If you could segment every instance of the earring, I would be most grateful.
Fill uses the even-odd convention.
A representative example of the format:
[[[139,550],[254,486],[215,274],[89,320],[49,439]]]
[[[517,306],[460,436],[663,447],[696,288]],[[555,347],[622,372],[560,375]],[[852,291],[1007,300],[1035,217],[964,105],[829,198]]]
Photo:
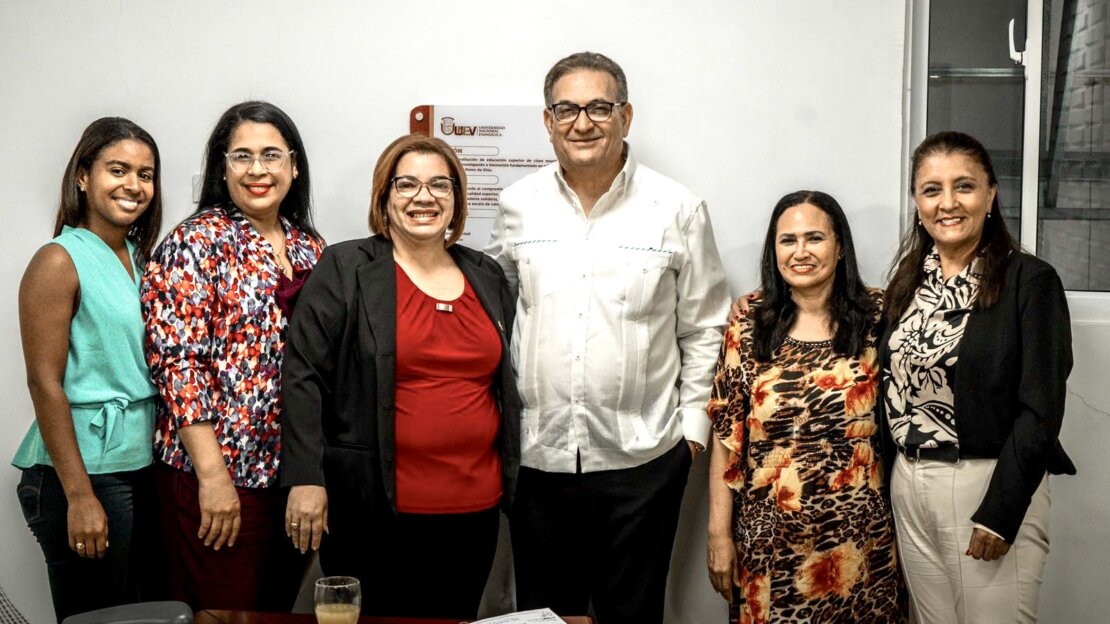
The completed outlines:
[[[989,211],[986,217],[988,219],[990,219],[992,215]]]
[[[86,192],[86,189],[84,185],[80,185],[79,183],[78,187],[79,191],[83,193]]]

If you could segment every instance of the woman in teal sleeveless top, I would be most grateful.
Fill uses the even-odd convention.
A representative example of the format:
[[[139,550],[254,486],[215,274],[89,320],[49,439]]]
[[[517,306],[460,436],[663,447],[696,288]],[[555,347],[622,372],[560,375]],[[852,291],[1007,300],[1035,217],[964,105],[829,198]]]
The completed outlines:
[[[160,161],[154,138],[133,122],[120,118],[101,118],[85,130],[69,162],[63,180],[54,240],[36,253],[25,272],[19,291],[19,314],[22,342],[35,419],[11,463],[24,471],[17,492],[27,523],[44,552],[57,621],[76,613],[158,597],[158,580],[165,572],[153,566],[151,554],[158,550],[143,530],[155,526],[151,470],[156,389],[150,381],[143,351],[144,335],[138,288],[142,260],[149,256],[161,226]]]

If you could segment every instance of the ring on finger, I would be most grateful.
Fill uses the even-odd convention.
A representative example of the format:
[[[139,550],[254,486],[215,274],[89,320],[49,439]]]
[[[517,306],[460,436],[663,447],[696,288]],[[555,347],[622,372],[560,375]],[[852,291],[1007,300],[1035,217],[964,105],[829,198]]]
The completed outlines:
[[[299,529],[300,523],[296,522],[290,522],[290,528],[294,530],[295,530]]]
[[[83,542],[76,542],[75,547],[77,551],[81,552],[85,551],[86,547],[85,543]]]

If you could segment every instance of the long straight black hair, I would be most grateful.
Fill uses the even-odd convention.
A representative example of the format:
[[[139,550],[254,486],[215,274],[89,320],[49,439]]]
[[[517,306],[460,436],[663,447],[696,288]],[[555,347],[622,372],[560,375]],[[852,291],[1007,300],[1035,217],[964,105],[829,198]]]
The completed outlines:
[[[161,167],[159,150],[152,136],[145,130],[130,120],[120,117],[103,117],[92,122],[83,132],[66,167],[61,186],[60,202],[54,225],[54,236],[59,236],[64,226],[77,227],[87,219],[88,207],[86,195],[78,190],[77,177],[80,172],[91,173],[92,165],[105,149],[123,140],[136,140],[148,146],[154,158],[153,194],[146,209],[130,227],[127,236],[135,245],[140,261],[149,258],[160,232],[162,216]]]
[[[861,279],[849,224],[841,207],[833,197],[823,192],[802,190],[785,195],[776,205],[770,218],[761,260],[761,283],[762,297],[753,308],[753,352],[757,360],[769,361],[786,338],[797,317],[797,308],[792,298],[790,288],[779,271],[776,253],[777,222],[786,210],[802,204],[812,204],[829,217],[842,257],[838,260],[828,306],[830,317],[836,324],[832,348],[837,353],[850,356],[862,353],[876,311],[875,303]]]
[[[978,310],[989,308],[997,301],[1004,283],[1007,265],[1021,248],[1009,232],[1002,214],[1000,202],[996,192],[973,256],[979,258],[979,291],[973,307]],[[885,316],[888,321],[897,322],[912,300],[925,277],[922,267],[925,259],[934,246],[934,241],[920,220],[915,218],[901,240],[898,256],[892,265],[885,300]],[[918,171],[925,159],[933,155],[963,154],[983,167],[991,186],[997,186],[997,178],[988,152],[978,140],[965,133],[946,131],[934,134],[923,140],[913,153],[910,172],[910,194],[914,197]]]
[[[272,125],[276,128],[293,152],[291,163],[296,165],[298,172],[279,208],[279,214],[287,219],[301,231],[319,239],[314,223],[311,198],[309,161],[305,147],[297,128],[289,116],[275,105],[260,101],[248,101],[230,107],[218,120],[208,140],[205,152],[204,171],[201,192],[196,213],[213,207],[227,211],[236,210],[229,193],[225,178],[226,162],[225,157],[232,134],[242,122],[253,122]]]

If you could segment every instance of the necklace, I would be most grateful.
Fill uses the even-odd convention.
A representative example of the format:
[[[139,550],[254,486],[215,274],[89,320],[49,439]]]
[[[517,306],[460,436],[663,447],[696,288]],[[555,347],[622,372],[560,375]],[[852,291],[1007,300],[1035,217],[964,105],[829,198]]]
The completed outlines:
[[[291,277],[293,272],[291,263],[286,256],[286,239],[283,230],[280,240],[280,249],[271,243],[272,256],[280,271],[287,277]]]

